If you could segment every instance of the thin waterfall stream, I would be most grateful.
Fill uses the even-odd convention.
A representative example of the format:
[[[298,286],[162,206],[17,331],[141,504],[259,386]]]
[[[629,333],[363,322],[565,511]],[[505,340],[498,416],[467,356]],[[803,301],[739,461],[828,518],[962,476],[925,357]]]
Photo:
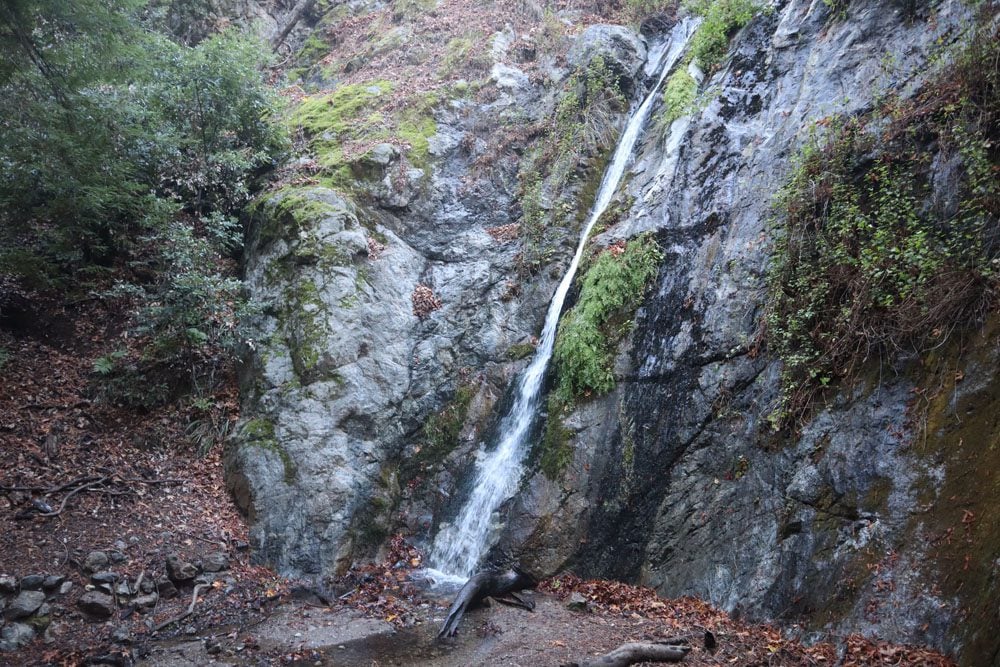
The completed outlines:
[[[659,71],[657,81],[642,102],[631,114],[603,177],[572,260],[549,305],[540,341],[529,365],[520,376],[515,400],[499,425],[500,443],[491,451],[481,450],[477,457],[475,479],[469,498],[452,524],[443,524],[435,539],[431,552],[429,573],[436,579],[455,582],[465,580],[474,572],[482,556],[489,548],[494,530],[493,515],[500,505],[514,494],[524,472],[523,460],[528,450],[528,436],[540,402],[545,373],[553,351],[558,321],[566,298],[583,255],[590,232],[611,201],[619,186],[663,81],[677,63],[698,23],[689,18],[677,24],[659,52],[654,72]]]

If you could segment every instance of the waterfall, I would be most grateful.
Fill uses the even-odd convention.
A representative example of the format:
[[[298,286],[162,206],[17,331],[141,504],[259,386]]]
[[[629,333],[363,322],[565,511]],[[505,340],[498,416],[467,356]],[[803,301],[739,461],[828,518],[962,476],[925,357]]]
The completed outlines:
[[[443,526],[435,539],[429,561],[439,579],[463,580],[473,573],[481,557],[491,544],[493,514],[500,505],[515,493],[523,473],[523,460],[527,450],[527,438],[540,401],[544,376],[553,351],[557,326],[564,302],[582,257],[590,231],[609,204],[620,183],[661,84],[680,57],[696,25],[691,19],[676,24],[663,48],[656,52],[659,77],[641,104],[631,113],[600,186],[571,263],[553,297],[547,312],[540,342],[528,367],[520,376],[515,401],[499,424],[500,442],[493,451],[480,451],[477,458],[474,484],[469,498],[452,525]]]

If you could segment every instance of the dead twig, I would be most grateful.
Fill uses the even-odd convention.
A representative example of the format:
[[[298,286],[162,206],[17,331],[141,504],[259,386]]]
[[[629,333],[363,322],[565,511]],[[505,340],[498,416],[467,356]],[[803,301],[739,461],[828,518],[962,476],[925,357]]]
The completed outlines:
[[[206,583],[196,584],[194,588],[191,602],[186,610],[182,613],[157,625],[153,628],[152,632],[158,632],[172,624],[183,620],[192,614],[197,603],[199,594],[202,589],[212,587]]]
[[[91,487],[105,482],[109,479],[108,475],[100,478],[81,484],[68,493],[63,499],[58,509],[52,512],[39,512],[38,516],[45,517],[52,517],[60,515],[65,509],[69,499],[78,493]]]

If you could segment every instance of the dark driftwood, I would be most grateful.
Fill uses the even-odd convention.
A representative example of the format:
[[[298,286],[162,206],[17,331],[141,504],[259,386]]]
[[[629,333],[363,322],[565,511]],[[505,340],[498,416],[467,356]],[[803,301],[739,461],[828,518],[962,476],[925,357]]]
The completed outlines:
[[[567,665],[564,667],[626,667],[633,664],[644,662],[680,662],[690,650],[691,647],[662,643],[633,642],[624,644],[603,656]]]
[[[470,578],[459,592],[449,609],[448,614],[442,627],[438,634],[438,638],[455,636],[458,624],[465,612],[482,603],[488,597],[499,598],[508,597],[513,598],[515,605],[530,610],[535,606],[514,595],[515,592],[536,587],[537,582],[532,576],[515,568],[508,570],[488,570],[477,574]]]

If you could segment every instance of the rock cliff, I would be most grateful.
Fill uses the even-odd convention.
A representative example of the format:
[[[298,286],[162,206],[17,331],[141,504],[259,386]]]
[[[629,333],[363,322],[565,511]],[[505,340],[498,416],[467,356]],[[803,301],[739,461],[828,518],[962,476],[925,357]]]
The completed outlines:
[[[918,95],[969,25],[990,11],[949,0],[937,4],[787,0],[760,12],[731,39],[727,56],[706,74],[691,66],[697,97],[647,132],[613,214],[591,242],[596,250],[649,231],[664,253],[658,276],[615,350],[613,391],[581,398],[557,415],[569,455],[565,467],[532,473],[502,511],[507,525],[495,550],[546,576],[568,566],[579,574],[639,581],[667,595],[695,595],[753,618],[777,619],[808,634],[861,632],[893,641],[927,643],[975,665],[997,661],[999,518],[996,510],[998,458],[995,320],[967,327],[931,352],[881,352],[848,381],[833,383],[794,426],[776,429],[768,417],[781,402],[783,362],[759,344],[775,225],[775,194],[791,175],[803,146],[832,119],[879,114],[887,94],[906,100]],[[425,106],[424,143],[374,142],[338,163],[336,177],[307,179],[268,194],[258,203],[246,264],[248,287],[263,307],[260,341],[244,375],[245,418],[228,451],[229,484],[254,521],[254,548],[261,559],[289,573],[320,574],[347,567],[401,528],[425,543],[461,501],[473,451],[490,436],[511,378],[522,366],[574,243],[603,159],[626,110],[622,102],[650,85],[643,64],[656,37],[609,26],[591,26],[577,37],[567,57],[542,53],[543,35],[519,26],[496,31],[479,69],[486,82],[474,96],[453,92]],[[304,124],[311,151],[354,130]],[[581,103],[595,77],[619,97]],[[569,137],[577,149],[569,163],[558,163],[559,136]],[[392,90],[368,82],[362,107]],[[948,161],[936,159],[930,180],[947,182]],[[572,133],[600,114],[603,126],[593,135]],[[571,96],[579,114],[571,125],[559,125]]]

